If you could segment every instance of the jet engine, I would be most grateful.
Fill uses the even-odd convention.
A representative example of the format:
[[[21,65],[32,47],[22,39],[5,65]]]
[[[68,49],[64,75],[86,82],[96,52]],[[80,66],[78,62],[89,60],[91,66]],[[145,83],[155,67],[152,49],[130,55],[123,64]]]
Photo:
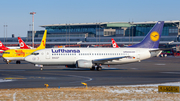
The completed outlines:
[[[92,68],[93,66],[93,64],[91,60],[78,60],[76,63],[76,67],[79,68]]]

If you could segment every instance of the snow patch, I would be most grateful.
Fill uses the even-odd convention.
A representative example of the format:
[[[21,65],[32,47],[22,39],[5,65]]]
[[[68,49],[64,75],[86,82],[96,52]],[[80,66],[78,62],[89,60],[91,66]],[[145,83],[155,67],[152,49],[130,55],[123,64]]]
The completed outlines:
[[[112,86],[113,88],[106,86],[102,86],[107,89],[108,92],[117,93],[121,94],[124,93],[141,93],[141,94],[145,93],[149,93],[158,92],[158,89],[153,87],[158,87],[159,85],[174,86],[180,86],[180,82],[172,82],[170,83],[165,83],[155,84],[151,84],[137,85],[124,85],[120,86],[122,85],[118,86]],[[122,87],[133,87],[128,89]],[[148,88],[137,88],[139,87],[150,87]],[[115,88],[117,89],[112,89]]]

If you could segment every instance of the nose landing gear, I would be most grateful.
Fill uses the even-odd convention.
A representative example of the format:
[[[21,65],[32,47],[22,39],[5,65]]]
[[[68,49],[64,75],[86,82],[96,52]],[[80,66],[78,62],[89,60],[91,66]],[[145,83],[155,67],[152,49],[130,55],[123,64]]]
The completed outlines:
[[[12,61],[10,60],[8,60],[4,59],[2,60],[7,64],[8,64]]]
[[[35,64],[34,65],[34,66],[39,67],[40,67],[40,70],[43,71],[43,65]]]

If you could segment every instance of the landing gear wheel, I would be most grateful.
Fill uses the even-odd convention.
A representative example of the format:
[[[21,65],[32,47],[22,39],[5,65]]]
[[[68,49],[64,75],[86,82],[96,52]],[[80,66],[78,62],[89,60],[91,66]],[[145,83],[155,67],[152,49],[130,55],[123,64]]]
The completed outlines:
[[[98,66],[97,69],[97,71],[101,71],[102,69],[102,67]]]
[[[20,64],[21,62],[20,61],[16,61],[16,64]]]
[[[89,70],[95,70],[95,67],[93,67]]]
[[[41,66],[40,70],[42,71],[43,69]]]
[[[6,64],[9,64],[9,60],[5,60]]]

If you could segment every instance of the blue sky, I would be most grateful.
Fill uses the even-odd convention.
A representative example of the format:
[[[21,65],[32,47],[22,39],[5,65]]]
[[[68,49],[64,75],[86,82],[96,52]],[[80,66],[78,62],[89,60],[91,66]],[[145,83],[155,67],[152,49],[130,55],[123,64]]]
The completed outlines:
[[[31,28],[28,24],[32,24],[32,17],[29,13],[33,11],[37,13],[35,16],[35,30],[44,30],[44,28],[38,27],[41,25],[69,23],[80,23],[103,22],[128,22],[134,20],[132,21],[137,22],[167,20],[180,20],[180,16],[179,9],[180,0],[1,0],[0,5],[0,37],[4,37],[4,29],[3,25],[6,24],[8,25],[7,29],[8,37],[12,37],[10,36],[14,33],[16,38],[18,36],[25,37],[27,36],[27,31],[32,29]]]

